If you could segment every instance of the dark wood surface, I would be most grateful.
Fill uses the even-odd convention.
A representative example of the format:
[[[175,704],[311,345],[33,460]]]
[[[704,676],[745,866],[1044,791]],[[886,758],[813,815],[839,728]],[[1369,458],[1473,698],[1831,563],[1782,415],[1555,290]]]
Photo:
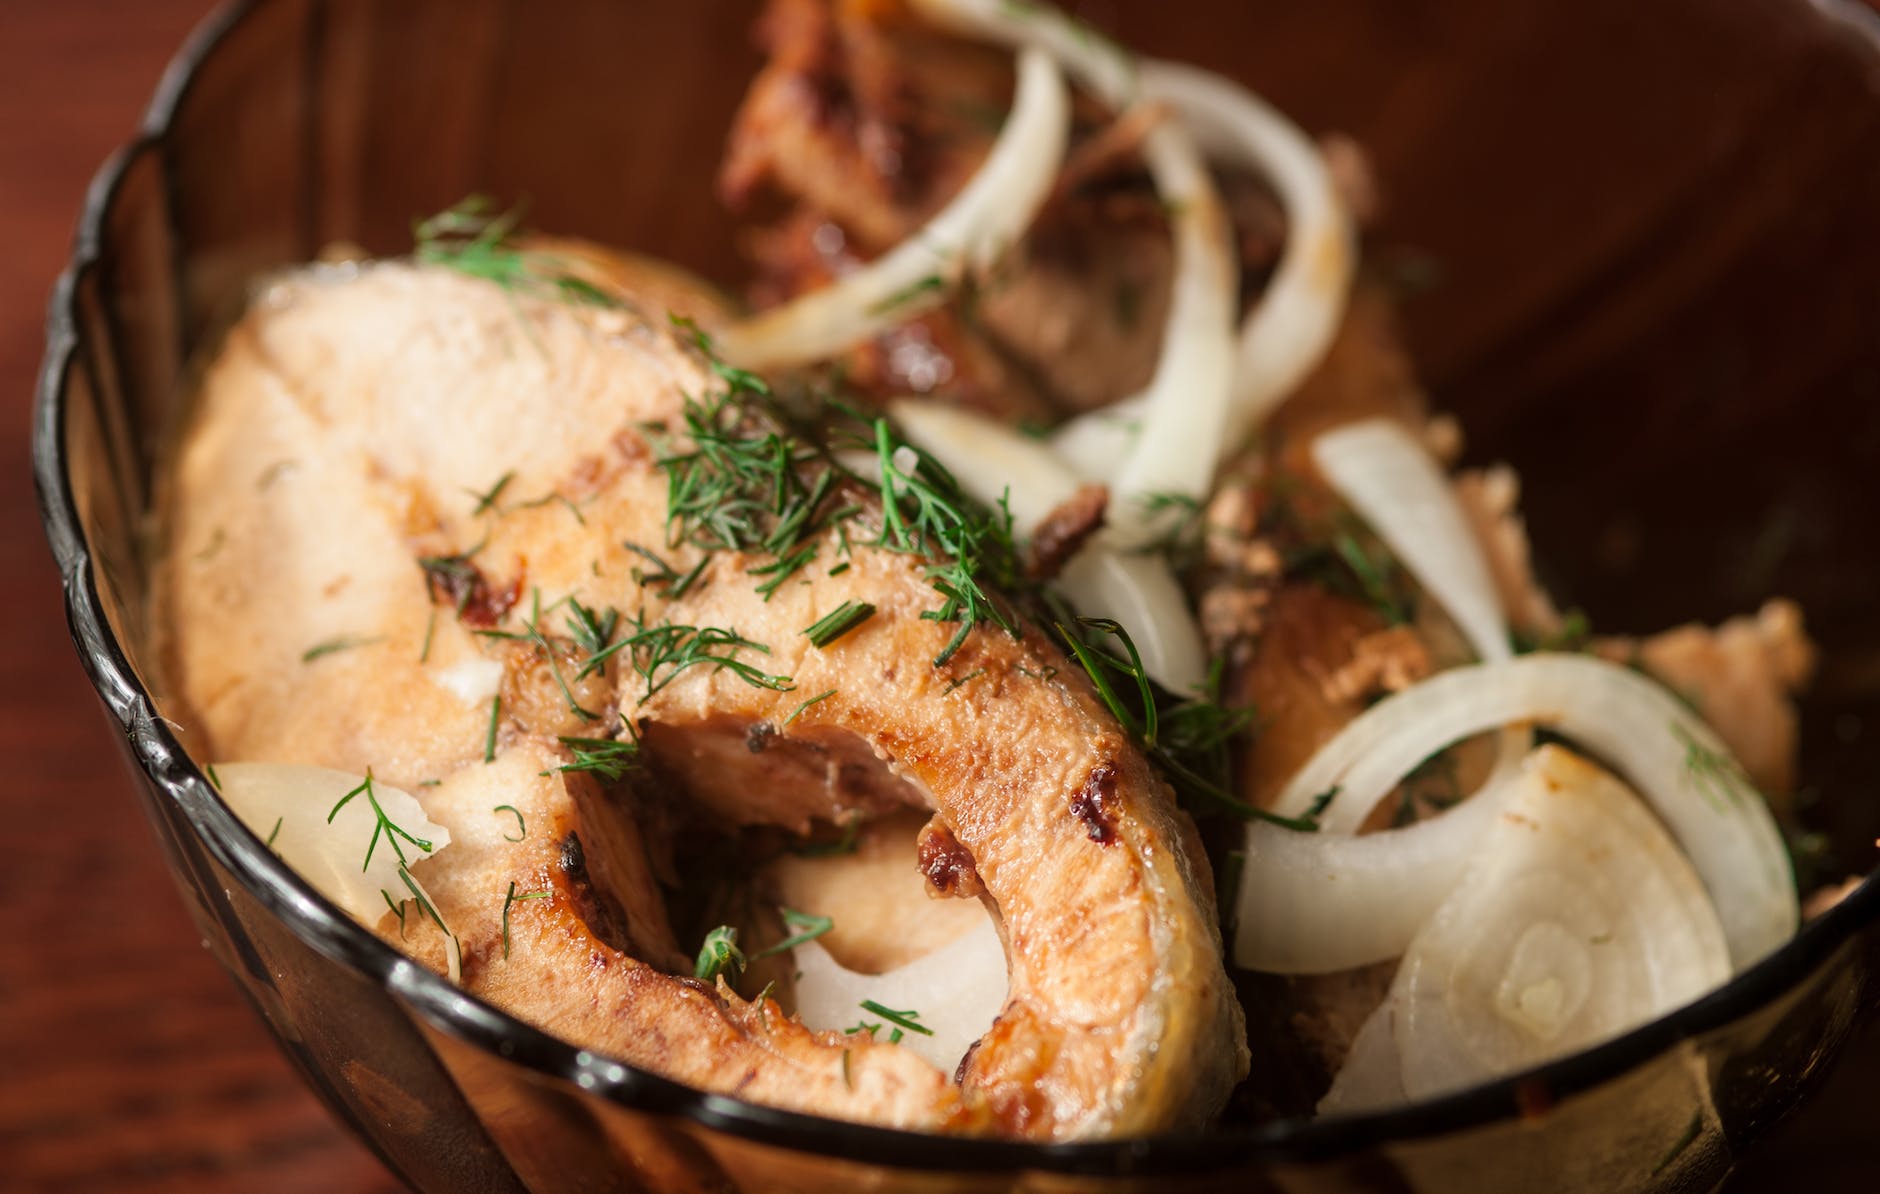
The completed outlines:
[[[174,891],[65,634],[56,579],[38,525],[29,472],[29,410],[47,292],[64,258],[85,184],[110,149],[127,136],[168,55],[209,6],[208,0],[0,0],[0,220],[8,245],[0,255],[0,574],[9,592],[0,630],[0,757],[9,769],[0,796],[8,861],[0,870],[0,1191],[383,1191],[398,1187],[306,1092],[198,940]],[[1768,1189],[1784,1183],[1819,1194],[1874,1189],[1872,1108],[1880,1081],[1880,1031],[1870,1026],[1815,1102],[1748,1159],[1732,1189]]]

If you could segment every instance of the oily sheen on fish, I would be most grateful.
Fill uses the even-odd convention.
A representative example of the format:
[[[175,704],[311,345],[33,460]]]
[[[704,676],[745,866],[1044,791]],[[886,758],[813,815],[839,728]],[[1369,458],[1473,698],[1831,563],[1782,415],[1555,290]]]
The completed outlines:
[[[171,489],[160,609],[173,702],[202,758],[301,761],[374,774],[419,796],[456,844],[414,868],[464,942],[464,985],[533,1022],[689,1083],[800,1110],[909,1127],[1066,1139],[1199,1126],[1217,1111],[1247,1063],[1241,1017],[1223,971],[1206,861],[1169,789],[1050,641],[981,625],[942,667],[932,664],[957,628],[922,616],[940,605],[922,558],[820,533],[811,556],[766,595],[757,587],[771,556],[717,551],[681,596],[649,580],[648,548],[681,576],[701,562],[698,548],[669,545],[664,454],[683,442],[685,404],[724,387],[683,334],[628,293],[609,306],[513,292],[442,268],[389,264],[308,271],[276,281],[230,334],[182,444]],[[806,830],[815,822],[909,805],[927,809],[968,855],[1008,944],[1011,1000],[953,1079],[897,1047],[802,1029],[779,1008],[671,974],[675,949],[634,832],[602,824],[612,805],[554,767],[569,757],[556,738],[603,735],[634,722],[650,764],[634,799],[689,803],[717,823]],[[623,651],[582,679],[568,640],[569,598],[643,627],[722,628],[755,645],[730,652],[766,682],[709,663],[673,670]],[[845,601],[873,604],[875,616],[820,649],[802,631]],[[490,836],[498,803],[534,812],[522,843]],[[408,922],[408,948],[442,970],[437,931]],[[605,866],[567,867],[570,838],[588,852],[605,839]],[[556,895],[510,904],[507,957],[500,918],[509,886]],[[399,941],[400,921],[388,914],[378,931]]]

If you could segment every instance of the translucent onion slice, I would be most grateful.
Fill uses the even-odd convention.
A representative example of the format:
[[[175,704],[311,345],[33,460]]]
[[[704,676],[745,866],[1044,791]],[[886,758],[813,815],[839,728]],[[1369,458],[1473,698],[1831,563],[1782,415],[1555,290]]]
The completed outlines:
[[[820,290],[811,292],[726,329],[717,337],[717,351],[729,362],[748,369],[786,367],[829,358],[883,333],[945,300],[966,274],[986,268],[1018,241],[1050,192],[1065,150],[1070,118],[1069,96],[1055,61],[1041,50],[1020,53],[1014,106],[983,167],[952,201],[922,230],[881,257]]]
[[[1455,887],[1490,825],[1500,816],[1517,784],[1512,773],[1495,780],[1448,812],[1402,828],[1370,834],[1304,833],[1257,821],[1246,828],[1233,957],[1240,967],[1269,973],[1328,974],[1401,956],[1424,923]]]
[[[1009,988],[1006,955],[996,926],[989,914],[983,924],[935,951],[894,970],[873,976],[845,969],[817,942],[807,942],[791,951],[799,972],[795,982],[796,1014],[805,1025],[816,1030],[847,1030],[863,1022],[882,1025],[874,1039],[886,1042],[896,1025],[860,1005],[866,1000],[899,1012],[918,1012],[917,1023],[930,1030],[931,1036],[905,1030],[901,1043],[951,1074],[967,1051],[989,1029],[1004,1006]]]
[[[1394,1045],[1403,1094],[1411,1099],[1431,1098],[1592,1046],[1693,1000],[1727,980],[1732,970],[1721,927],[1704,888],[1671,838],[1629,791],[1591,764],[1556,746],[1533,753],[1509,807],[1490,829],[1463,879],[1412,943],[1377,1019],[1388,1018],[1388,1027],[1363,1030],[1348,1065],[1356,1074],[1322,1109],[1357,1109],[1354,1094],[1387,1092],[1388,1049]]]
[[[891,404],[890,411],[910,441],[926,451],[949,470],[967,493],[987,505],[1005,498],[1020,536],[1029,537],[1047,515],[1075,493],[1083,481],[1050,447],[973,412],[935,402],[904,400]],[[1059,584],[1075,608],[1085,615],[1114,619],[1129,631],[1150,677],[1175,694],[1197,691],[1206,680],[1206,657],[1198,626],[1166,561],[1159,556],[1118,551],[1106,535],[1101,534],[1064,567]]]
[[[415,863],[450,844],[449,831],[429,819],[419,801],[404,791],[375,780],[370,791],[345,798],[364,783],[364,776],[324,768],[274,763],[220,763],[214,768],[220,795],[237,817],[305,880],[354,919],[369,927],[377,925],[392,905],[417,897],[434,909],[436,905],[400,860]],[[460,978],[461,954],[456,935],[446,928],[451,980]],[[386,821],[418,840],[389,836],[382,826],[373,799]]]
[[[1179,494],[1199,500],[1211,489],[1215,464],[1228,431],[1238,262],[1225,209],[1192,138],[1180,125],[1157,124],[1144,138],[1142,153],[1160,198],[1169,212],[1174,248],[1171,299],[1155,374],[1137,401],[1142,411],[1141,427],[1127,455],[1107,477],[1111,485],[1110,534],[1119,547],[1140,547],[1154,538],[1161,527],[1144,500],[1155,494]],[[1134,57],[1049,5],[998,0],[912,0],[915,10],[942,27],[1009,45],[1047,51],[1082,85],[1115,111],[1125,110],[1143,98]]]
[[[1713,731],[1664,688],[1629,668],[1588,656],[1538,653],[1496,663],[1476,664],[1443,672],[1369,708],[1326,744],[1282,791],[1273,808],[1283,816],[1307,813],[1317,793],[1340,789],[1319,819],[1330,832],[1353,833],[1374,808],[1424,757],[1467,736],[1525,721],[1550,726],[1616,767],[1650,801],[1671,829],[1711,891],[1737,968],[1747,967],[1792,937],[1799,919],[1793,874],[1782,839],[1765,802]]]
[[[1512,656],[1507,624],[1484,552],[1446,476],[1421,442],[1397,421],[1371,418],[1318,435],[1310,447],[1315,463],[1329,484],[1368,524],[1415,579],[1445,610],[1484,661],[1504,660]]]
[[[1143,64],[1139,77],[1146,98],[1171,104],[1208,158],[1254,169],[1271,185],[1287,217],[1287,236],[1281,257],[1259,302],[1242,322],[1238,337],[1230,424],[1220,450],[1232,451],[1321,361],[1343,317],[1356,260],[1355,232],[1316,144],[1288,118],[1245,88],[1217,74],[1183,64],[1157,61]]]

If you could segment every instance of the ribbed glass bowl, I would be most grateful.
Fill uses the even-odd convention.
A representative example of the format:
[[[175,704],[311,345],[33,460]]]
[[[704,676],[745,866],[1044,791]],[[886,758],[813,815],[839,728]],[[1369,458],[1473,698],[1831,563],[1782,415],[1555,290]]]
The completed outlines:
[[[738,276],[731,222],[712,199],[711,177],[729,118],[756,60],[747,32],[755,5],[734,0],[258,0],[231,5],[198,32],[165,79],[139,135],[100,172],[52,308],[36,414],[35,473],[81,659],[123,737],[152,824],[204,936],[315,1090],[403,1178],[422,1191],[967,1190],[1354,1189],[1711,1189],[1738,1152],[1808,1092],[1875,997],[1880,885],[1871,880],[1782,951],[1692,1007],[1556,1065],[1398,1112],[1169,1138],[1047,1147],[926,1137],[825,1121],[699,1093],[549,1038],[408,962],[314,894],[219,805],[149,684],[145,554],[153,467],[197,354],[258,277],[344,240],[384,254],[408,249],[410,220],[478,191],[529,202],[532,224],[662,255],[728,281]],[[1084,8],[1134,44],[1240,75],[1315,130],[1342,129],[1371,149],[1387,204],[1375,264],[1432,285],[1406,311],[1422,371],[1443,404],[1464,416],[1474,457],[1511,459],[1524,473],[1531,527],[1557,587],[1607,629],[1638,630],[1746,610],[1778,591],[1803,601],[1826,660],[1805,711],[1803,772],[1815,820],[1856,868],[1870,866],[1880,810],[1880,535],[1880,234],[1880,43],[1872,13],[1847,0],[1589,0],[1576,6],[1500,0],[1087,3]]]

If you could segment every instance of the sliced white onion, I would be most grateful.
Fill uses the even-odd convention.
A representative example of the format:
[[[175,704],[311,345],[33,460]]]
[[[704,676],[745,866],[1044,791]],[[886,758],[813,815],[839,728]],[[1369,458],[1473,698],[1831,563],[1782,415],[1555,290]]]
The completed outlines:
[[[951,1074],[972,1044],[986,1033],[1004,1006],[1009,988],[1006,955],[996,926],[988,914],[984,923],[944,946],[897,969],[873,976],[845,969],[817,942],[807,942],[791,951],[799,973],[795,981],[796,1014],[805,1025],[814,1030],[844,1030],[863,1022],[883,1024],[874,1039],[886,1041],[894,1025],[860,1006],[866,1000],[900,1012],[918,1012],[918,1023],[931,1031],[931,1036],[907,1031],[900,1043]]]
[[[1052,432],[1048,441],[1061,457],[1085,479],[1100,481],[1116,476],[1138,438],[1142,424],[1142,403],[1139,395],[1066,421]]]
[[[1287,218],[1287,237],[1279,262],[1260,300],[1240,323],[1228,423],[1216,449],[1224,456],[1235,450],[1322,360],[1344,315],[1356,262],[1356,231],[1320,154],[1309,137],[1275,108],[1232,80],[1182,64],[1156,61],[1140,66],[1141,97],[1169,104],[1208,157],[1254,169],[1272,186]],[[1128,454],[1132,422],[1141,420],[1140,406],[1120,403],[1069,421],[1058,433],[1070,457],[1087,476],[1111,476]]]
[[[1507,624],[1484,552],[1446,476],[1419,439],[1396,421],[1379,418],[1345,425],[1318,436],[1310,446],[1314,461],[1330,486],[1379,536],[1392,553],[1455,622],[1483,661],[1504,660],[1512,656]]]
[[[717,351],[732,364],[751,369],[784,367],[829,358],[874,337],[943,302],[966,274],[986,268],[1018,241],[1049,194],[1065,151],[1070,119],[1069,96],[1052,56],[1035,50],[1019,54],[1014,106],[982,168],[951,202],[918,233],[874,261],[832,283],[726,329],[717,338]]]
[[[1243,321],[1238,338],[1231,419],[1219,450],[1232,451],[1321,361],[1343,317],[1356,260],[1356,239],[1352,224],[1316,144],[1288,118],[1244,87],[1220,75],[1183,64],[1157,61],[1143,64],[1140,76],[1145,97],[1171,104],[1208,157],[1256,170],[1272,187],[1287,217],[1287,235],[1280,259],[1259,302]]]
[[[1529,722],[1552,727],[1618,768],[1658,810],[1690,857],[1712,894],[1737,968],[1747,967],[1791,938],[1798,924],[1798,905],[1788,856],[1769,809],[1714,732],[1664,688],[1628,668],[1589,656],[1537,653],[1498,663],[1476,664],[1444,672],[1373,705],[1328,742],[1282,791],[1273,808],[1283,816],[1307,813],[1317,793],[1340,789],[1319,819],[1330,832],[1354,833],[1376,805],[1423,759],[1458,740],[1510,724]]]
[[[919,400],[900,400],[889,407],[908,439],[939,461],[969,495],[988,505],[1006,499],[1020,537],[1029,537],[1052,511],[1075,493],[1083,481],[1048,445],[1024,436],[989,418],[955,406]],[[1102,532],[1065,565],[1058,580],[1075,609],[1088,616],[1115,619],[1130,633],[1150,677],[1173,693],[1186,694],[1198,690],[1206,681],[1206,655],[1198,626],[1166,561],[1161,556],[1117,551]]]
[[[1141,151],[1159,196],[1169,213],[1174,250],[1171,296],[1156,372],[1140,398],[1142,426],[1128,456],[1111,475],[1110,535],[1119,547],[1140,547],[1154,538],[1159,528],[1144,500],[1155,494],[1177,494],[1200,500],[1211,488],[1215,463],[1228,432],[1238,260],[1226,211],[1191,136],[1179,124],[1159,123],[1144,137]],[[1117,112],[1142,99],[1136,61],[1125,51],[1048,5],[997,0],[914,0],[913,8],[934,23],[973,36],[1050,53],[1076,81]]]
[[[1459,882],[1487,829],[1499,816],[1516,788],[1516,774],[1497,779],[1447,812],[1405,827],[1371,834],[1303,833],[1267,823],[1249,823],[1245,836],[1234,949],[1235,962],[1245,969],[1284,974],[1328,974],[1401,956],[1422,925]]]
[[[221,763],[214,768],[219,794],[238,818],[300,876],[350,916],[371,928],[387,913],[387,899],[397,904],[418,895],[435,910],[436,904],[401,861],[414,863],[445,848],[451,842],[448,830],[429,819],[419,801],[402,790],[374,780],[369,791],[386,820],[419,841],[387,837],[365,791],[345,799],[365,782],[364,777],[332,769],[275,763]],[[446,929],[450,979],[458,981],[461,971],[460,947],[455,934]]]
[[[1490,829],[1463,879],[1410,945],[1385,1004],[1372,1016],[1388,1025],[1364,1029],[1348,1063],[1356,1075],[1329,1101],[1334,1109],[1359,1109],[1353,1087],[1368,1087],[1372,1096],[1387,1091],[1388,1050],[1394,1045],[1403,1094],[1411,1099],[1434,1097],[1592,1046],[1693,1000],[1729,979],[1730,961],[1718,919],[1701,883],[1664,829],[1621,784],[1564,749],[1546,746],[1532,755],[1510,806]]]

